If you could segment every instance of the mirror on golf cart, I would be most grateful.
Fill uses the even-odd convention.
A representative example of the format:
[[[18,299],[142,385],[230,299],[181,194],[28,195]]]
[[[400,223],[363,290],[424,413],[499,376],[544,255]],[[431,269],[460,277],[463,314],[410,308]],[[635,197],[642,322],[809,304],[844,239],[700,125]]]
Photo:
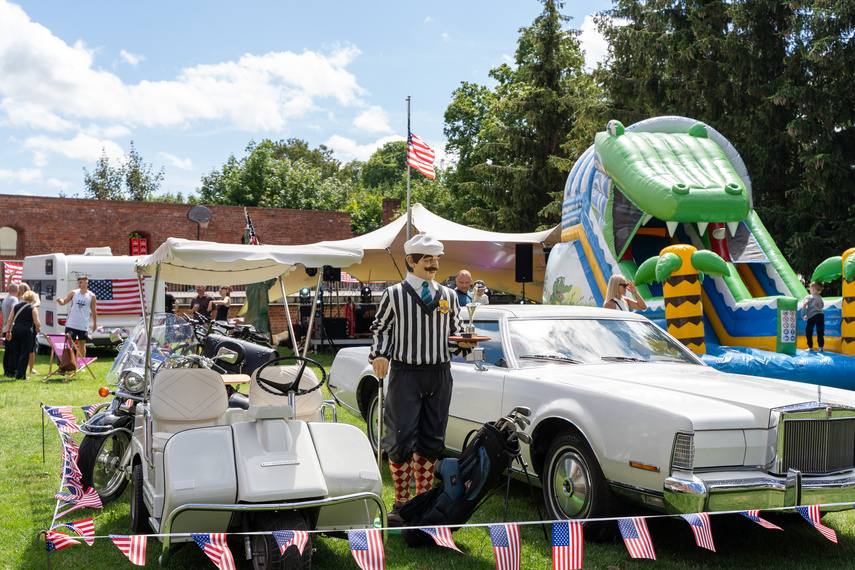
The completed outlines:
[[[230,364],[234,364],[238,361],[239,355],[236,351],[230,349],[225,347],[220,347],[216,353],[215,360],[219,360]]]

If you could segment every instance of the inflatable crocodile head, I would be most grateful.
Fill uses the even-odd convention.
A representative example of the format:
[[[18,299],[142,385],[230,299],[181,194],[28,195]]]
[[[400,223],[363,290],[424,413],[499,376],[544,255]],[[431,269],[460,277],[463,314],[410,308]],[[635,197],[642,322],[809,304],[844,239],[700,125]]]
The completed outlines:
[[[618,258],[639,228],[655,218],[664,222],[671,236],[680,223],[694,223],[702,236],[709,223],[726,224],[734,235],[739,223],[746,218],[751,207],[750,191],[737,173],[720,145],[708,137],[707,127],[701,123],[694,124],[687,132],[644,132],[626,131],[618,121],[611,121],[605,132],[598,133],[595,138],[596,168],[607,188],[608,204],[602,213],[604,235]]]

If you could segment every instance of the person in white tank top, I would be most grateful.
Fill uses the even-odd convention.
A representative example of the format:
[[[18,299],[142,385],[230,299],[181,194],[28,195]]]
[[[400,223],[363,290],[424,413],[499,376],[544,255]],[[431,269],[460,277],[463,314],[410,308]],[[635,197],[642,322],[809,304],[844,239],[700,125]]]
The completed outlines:
[[[89,322],[91,317],[93,324],[93,330],[97,328],[97,300],[94,294],[88,290],[88,278],[80,275],[77,280],[79,288],[72,291],[63,299],[57,299],[57,303],[62,306],[71,302],[72,304],[68,312],[65,328],[65,332],[76,342],[81,356],[85,358],[86,354],[86,342],[89,338]]]
[[[647,307],[646,302],[638,293],[634,283],[625,279],[621,274],[611,275],[607,288],[606,295],[606,300],[603,305],[604,308],[615,309],[625,311],[632,309],[644,311]],[[634,298],[630,298],[624,294],[627,292],[631,293]]]

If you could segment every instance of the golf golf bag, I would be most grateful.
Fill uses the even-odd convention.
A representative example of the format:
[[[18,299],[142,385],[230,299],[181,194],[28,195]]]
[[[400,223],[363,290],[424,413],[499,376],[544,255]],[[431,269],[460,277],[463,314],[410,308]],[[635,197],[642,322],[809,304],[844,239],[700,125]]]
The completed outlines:
[[[440,526],[466,523],[479,506],[497,487],[511,463],[520,453],[520,445],[512,431],[497,429],[495,422],[489,422],[478,430],[468,434],[459,458],[446,458],[438,461],[434,472],[437,481],[434,488],[415,497],[402,507],[400,514],[406,527],[419,526]],[[433,537],[418,529],[404,529],[401,534],[409,546],[434,545]]]

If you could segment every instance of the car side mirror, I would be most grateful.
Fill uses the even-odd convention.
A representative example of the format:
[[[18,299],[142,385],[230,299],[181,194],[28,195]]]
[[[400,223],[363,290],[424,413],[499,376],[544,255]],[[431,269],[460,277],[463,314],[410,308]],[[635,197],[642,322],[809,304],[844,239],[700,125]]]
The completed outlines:
[[[478,347],[474,347],[471,351],[465,358],[466,362],[474,363],[478,364],[484,362],[486,359],[485,355],[484,348]]]

